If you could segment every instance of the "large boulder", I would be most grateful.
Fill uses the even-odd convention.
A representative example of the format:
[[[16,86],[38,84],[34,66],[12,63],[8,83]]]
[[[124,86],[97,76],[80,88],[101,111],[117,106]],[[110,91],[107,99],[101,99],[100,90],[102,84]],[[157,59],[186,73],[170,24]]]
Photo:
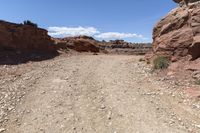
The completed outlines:
[[[152,56],[160,56],[160,55],[169,57],[172,61],[176,61],[181,58],[187,57],[187,59],[195,60],[196,59],[200,57],[200,8],[200,4],[194,0],[190,2],[196,2],[194,3],[189,3],[188,6],[178,7],[174,9],[156,25],[153,31],[153,50],[150,58],[152,58]]]
[[[5,50],[13,51],[17,51],[21,53],[28,53],[33,51],[36,52],[42,52],[46,53],[46,52],[50,53],[52,52],[56,52],[56,50],[53,44],[54,42],[52,41],[50,36],[48,36],[47,31],[43,29],[39,28],[37,28],[37,26],[26,24],[18,24],[2,21],[0,21],[0,49],[4,51]]]

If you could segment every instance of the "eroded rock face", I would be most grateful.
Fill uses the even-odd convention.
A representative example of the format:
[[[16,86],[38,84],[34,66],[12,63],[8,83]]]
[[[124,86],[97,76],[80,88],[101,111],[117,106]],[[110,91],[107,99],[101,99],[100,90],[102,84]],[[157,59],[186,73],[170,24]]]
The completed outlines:
[[[18,51],[21,53],[28,53],[33,51],[38,52],[56,52],[56,50],[53,44],[54,43],[51,39],[50,36],[47,35],[47,31],[43,29],[38,28],[33,26],[20,24],[16,24],[3,21],[0,21],[0,49],[3,50]]]
[[[57,49],[66,49],[68,48],[73,49],[79,52],[99,52],[100,50],[99,45],[97,41],[91,37],[85,36],[78,36],[76,37],[68,37],[60,39],[56,38],[54,39],[56,43]]]
[[[180,3],[184,0],[172,0],[176,3]]]
[[[156,25],[153,31],[153,51],[152,56],[156,56],[160,55],[169,57],[173,61],[175,61],[179,59],[184,57],[188,57],[189,59],[194,60],[200,57],[200,5],[196,0],[195,3],[191,3],[187,6],[179,7],[173,10]],[[195,1],[188,1],[190,2],[194,2]]]
[[[186,4],[193,3],[198,1],[200,0],[172,0],[176,3],[181,4]]]
[[[74,49],[79,52],[99,52],[99,48],[95,42],[83,39],[80,39],[76,40],[72,43],[74,43]]]

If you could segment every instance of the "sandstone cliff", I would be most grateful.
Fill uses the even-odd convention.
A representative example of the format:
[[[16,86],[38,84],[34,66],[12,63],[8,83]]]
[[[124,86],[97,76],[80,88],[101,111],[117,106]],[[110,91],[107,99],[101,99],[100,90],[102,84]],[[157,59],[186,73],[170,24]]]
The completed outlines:
[[[153,56],[163,55],[169,57],[172,61],[176,61],[182,58],[186,58],[189,60],[194,60],[200,57],[200,6],[199,2],[194,1],[190,1],[192,2],[189,2],[188,6],[176,7],[178,8],[174,9],[156,25],[153,31],[153,50],[152,54],[149,55],[150,59]]]
[[[170,59],[170,63],[168,68],[164,71],[159,71],[161,76],[167,79],[173,79],[171,80],[184,83],[188,83],[188,85],[193,85],[195,82],[200,80],[200,5],[199,1],[188,1],[187,0],[188,4],[180,5],[176,8],[171,11],[163,18],[158,22],[154,28],[153,33],[153,47],[152,51],[145,55],[148,61],[153,61],[157,57],[165,56]]]
[[[47,35],[47,31],[43,29],[38,28],[35,26],[30,25],[26,24],[18,24],[2,21],[0,21],[0,49],[2,50],[17,51],[21,53],[28,53],[33,51],[40,52],[55,52],[56,50],[53,44],[54,43],[51,39],[50,36]]]

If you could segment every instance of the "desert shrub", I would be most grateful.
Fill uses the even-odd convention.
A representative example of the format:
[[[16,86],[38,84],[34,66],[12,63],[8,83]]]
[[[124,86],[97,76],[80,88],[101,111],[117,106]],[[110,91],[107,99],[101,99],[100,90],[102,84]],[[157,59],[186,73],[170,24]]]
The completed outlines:
[[[200,85],[200,79],[197,79],[195,82],[196,85]]]
[[[157,57],[156,59],[154,59],[153,63],[154,69],[164,69],[168,68],[170,61],[169,63],[169,59],[163,56],[161,56]]]
[[[31,20],[27,20],[22,23],[25,25],[29,25],[34,27],[38,27],[38,25],[37,24],[30,21]]]
[[[140,62],[144,62],[146,60],[144,58],[140,58],[139,61]]]
[[[70,51],[68,50],[70,49],[66,48],[62,50],[65,52],[63,53],[68,53]]]

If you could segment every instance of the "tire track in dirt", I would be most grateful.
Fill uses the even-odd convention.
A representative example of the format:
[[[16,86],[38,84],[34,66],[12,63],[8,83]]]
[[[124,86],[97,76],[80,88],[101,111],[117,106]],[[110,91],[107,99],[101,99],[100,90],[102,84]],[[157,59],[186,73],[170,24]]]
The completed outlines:
[[[78,133],[144,133],[177,133],[195,132],[199,130],[191,125],[181,125],[178,118],[172,120],[170,115],[174,113],[183,121],[187,119],[188,121],[193,120],[194,116],[191,112],[187,112],[185,107],[180,104],[175,108],[172,107],[179,102],[171,100],[169,96],[165,96],[162,91],[161,86],[145,80],[145,75],[142,71],[142,65],[138,64],[139,56],[111,55],[100,55],[96,56],[88,55],[74,56],[64,59],[59,59],[54,67],[49,68],[46,75],[38,80],[37,83],[32,86],[32,91],[28,93],[22,102],[22,104],[17,106],[16,112],[11,114],[5,132],[12,133]],[[199,121],[199,117],[195,117],[195,121]]]

